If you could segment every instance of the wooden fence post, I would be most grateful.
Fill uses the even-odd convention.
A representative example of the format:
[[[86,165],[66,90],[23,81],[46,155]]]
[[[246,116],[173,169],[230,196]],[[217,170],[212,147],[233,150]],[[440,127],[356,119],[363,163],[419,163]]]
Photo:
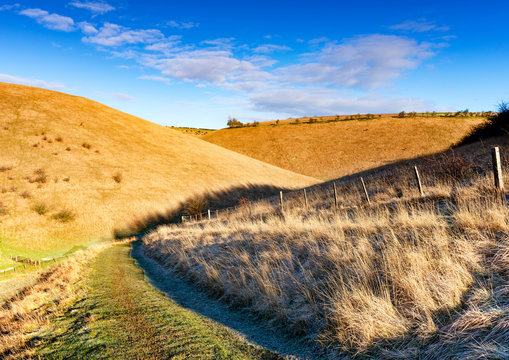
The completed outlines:
[[[208,220],[211,220],[211,212],[209,208],[207,212],[208,216]]]
[[[337,193],[336,184],[337,183],[333,182],[334,199],[335,210],[336,209],[338,208],[338,202]]]
[[[219,211],[217,208],[215,211],[215,217],[218,218],[219,216]]]
[[[284,192],[280,191],[280,201],[281,213],[285,212],[284,211],[283,197],[283,193]]]
[[[497,191],[501,191],[501,193],[504,189],[504,184],[502,175],[502,171],[500,158],[500,154],[499,147],[493,147],[492,150],[492,161],[493,165],[494,177],[495,187]]]
[[[368,204],[372,204],[371,203],[368,192],[367,191],[363,177],[360,177],[361,182],[365,195],[366,199],[368,203]]]
[[[414,166],[414,170],[420,194],[421,197],[425,195],[424,194],[420,177],[417,166]]]
[[[304,195],[305,205],[306,210],[308,210],[309,207],[308,202],[307,193],[305,187],[303,190]]]

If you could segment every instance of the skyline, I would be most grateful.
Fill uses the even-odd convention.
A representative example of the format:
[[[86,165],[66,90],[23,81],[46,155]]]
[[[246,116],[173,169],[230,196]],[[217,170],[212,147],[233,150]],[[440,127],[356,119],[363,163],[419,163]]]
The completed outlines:
[[[474,1],[399,5],[396,1],[347,3],[319,1],[310,6],[303,2],[280,1],[276,5],[264,0],[240,4],[230,1],[213,2],[195,1],[183,4],[170,4],[147,1],[142,3],[120,1],[0,2],[0,41],[3,50],[0,59],[0,81],[43,87],[89,98],[126,112],[163,125],[223,128],[229,116],[248,122],[303,116],[410,111],[496,110],[497,102],[509,99],[507,60],[509,52],[503,26],[508,5],[497,1],[485,7]]]

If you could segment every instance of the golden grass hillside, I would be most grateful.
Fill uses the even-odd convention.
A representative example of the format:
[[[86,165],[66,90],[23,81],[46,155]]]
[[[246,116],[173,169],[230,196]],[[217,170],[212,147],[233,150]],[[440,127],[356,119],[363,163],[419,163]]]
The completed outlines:
[[[320,184],[308,189],[309,208],[304,205],[302,190],[285,194],[285,210],[281,213],[277,202],[264,201],[252,204],[214,220],[159,227],[143,239],[145,253],[165,266],[186,276],[189,281],[230,304],[256,313],[295,337],[322,344],[330,359],[507,359],[509,352],[509,208],[494,188],[489,148],[495,144],[501,147],[506,180],[509,174],[509,137],[473,144],[445,153],[378,169],[364,174],[371,202],[367,204],[356,176],[337,180],[338,208],[334,203],[331,183]],[[420,166],[425,195],[420,198],[413,174],[413,165]]]
[[[112,230],[152,211],[161,211],[182,199],[205,190],[229,187],[240,183],[267,184],[283,187],[295,187],[312,184],[316,180],[272,166],[176,131],[121,112],[87,99],[47,90],[11,84],[0,83],[0,202],[0,259],[12,254],[38,256],[110,235]]]
[[[403,159],[409,159],[445,150],[456,143],[476,126],[486,120],[484,117],[426,117],[400,118],[393,113],[368,120],[349,120],[342,116],[338,122],[334,117],[314,118],[314,121],[335,121],[328,123],[308,123],[310,118],[288,120],[283,120],[276,126],[274,122],[262,123],[255,127],[224,129],[208,133],[200,138],[215,144],[295,172],[322,179],[331,179],[376,167]]]

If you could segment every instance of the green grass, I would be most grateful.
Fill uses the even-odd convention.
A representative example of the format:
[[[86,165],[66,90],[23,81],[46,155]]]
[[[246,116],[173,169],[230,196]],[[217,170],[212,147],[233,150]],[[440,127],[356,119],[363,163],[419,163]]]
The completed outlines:
[[[36,354],[48,359],[79,358],[129,358],[146,359],[163,358],[186,359],[274,359],[278,356],[262,348],[255,347],[245,342],[221,325],[177,305],[145,281],[143,272],[134,264],[134,260],[129,257],[130,244],[115,246],[103,252],[88,267],[90,272],[81,285],[77,300],[54,321],[51,326],[31,340],[31,346],[35,347]]]

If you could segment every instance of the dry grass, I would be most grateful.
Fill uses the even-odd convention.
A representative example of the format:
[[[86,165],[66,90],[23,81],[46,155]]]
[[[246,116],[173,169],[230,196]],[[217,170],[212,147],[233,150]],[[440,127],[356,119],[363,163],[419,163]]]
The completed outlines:
[[[329,348],[331,356],[348,357],[356,354],[390,359],[397,358],[451,359],[470,358],[506,358],[509,351],[509,276],[509,209],[492,190],[492,175],[488,172],[489,157],[478,145],[458,150],[457,157],[463,158],[465,166],[475,165],[475,172],[451,171],[445,158],[424,158],[419,165],[425,171],[426,199],[418,198],[411,171],[402,166],[370,173],[368,187],[376,205],[366,206],[354,179],[343,179],[338,187],[340,208],[334,210],[330,183],[309,190],[310,210],[304,209],[301,193],[287,194],[284,217],[280,215],[268,201],[252,204],[250,211],[241,211],[215,221],[161,227],[144,237],[144,252],[164,265],[178,271],[198,286],[235,306],[246,308],[308,340],[320,342]],[[439,159],[444,167],[436,167]]]
[[[41,271],[34,284],[22,289],[4,303],[0,310],[0,354],[3,359],[29,358],[31,354],[24,352],[26,348],[27,334],[39,328],[50,321],[52,317],[61,313],[66,304],[70,304],[75,297],[74,288],[76,281],[84,275],[82,270],[84,265],[102,251],[111,246],[111,244],[102,244],[80,252],[64,262],[49,269]]]
[[[323,179],[330,179],[351,174],[403,159],[408,159],[443,151],[456,143],[474,127],[485,121],[484,117],[464,118],[446,118],[434,117],[398,118],[392,115],[384,115],[379,118],[366,121],[355,120],[331,123],[289,125],[293,120],[282,120],[280,126],[262,126],[219,130],[206,134],[202,139],[260,160],[299,173]]]
[[[37,201],[50,205],[52,209],[72,209],[76,216],[74,221],[63,222],[42,216],[32,210],[33,204],[8,191],[0,193],[0,200],[10,212],[0,220],[0,250],[7,246],[11,254],[21,254],[25,251],[60,251],[75,245],[111,235],[113,229],[127,224],[134,218],[153,211],[162,211],[195,193],[249,182],[294,187],[312,184],[315,180],[251,159],[166,127],[160,126],[113,109],[87,99],[42,89],[2,83],[0,87],[0,128],[5,128],[0,139],[0,148],[9,150],[0,153],[0,188],[27,190]],[[111,176],[118,173],[123,175],[122,187]],[[81,144],[91,144],[91,151],[84,148]],[[41,139],[56,139],[51,144]],[[57,177],[63,181],[48,181]]]

